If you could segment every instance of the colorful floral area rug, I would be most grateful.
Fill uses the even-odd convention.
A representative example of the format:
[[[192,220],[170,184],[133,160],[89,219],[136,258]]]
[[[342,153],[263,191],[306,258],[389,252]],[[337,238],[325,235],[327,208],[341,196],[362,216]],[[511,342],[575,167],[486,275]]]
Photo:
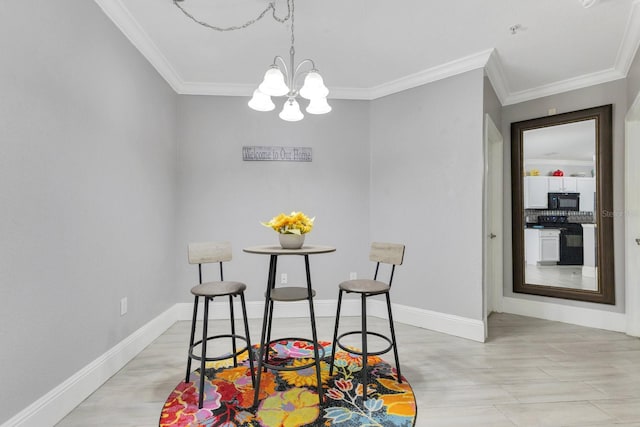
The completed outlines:
[[[363,402],[362,395],[363,387],[361,383],[362,365],[359,356],[341,351],[337,352],[333,375],[329,376],[331,343],[321,342],[325,350],[325,357],[321,362],[321,378],[324,390],[324,402],[319,404],[315,366],[295,371],[281,371],[269,370],[262,373],[258,405],[253,406],[254,390],[248,365],[247,353],[240,356],[238,367],[233,367],[232,359],[208,363],[206,368],[205,395],[202,409],[198,409],[199,370],[192,372],[190,382],[180,382],[167,399],[162,411],[159,423],[160,427],[211,427],[215,426],[232,427],[258,426],[265,427],[338,426],[344,427],[381,426],[389,427],[414,426],[417,412],[414,394],[405,378],[398,384],[396,368],[377,356],[370,356],[368,360],[369,382],[367,401]],[[313,348],[309,343],[300,341],[274,342],[270,349],[270,363],[302,366],[313,361]]]

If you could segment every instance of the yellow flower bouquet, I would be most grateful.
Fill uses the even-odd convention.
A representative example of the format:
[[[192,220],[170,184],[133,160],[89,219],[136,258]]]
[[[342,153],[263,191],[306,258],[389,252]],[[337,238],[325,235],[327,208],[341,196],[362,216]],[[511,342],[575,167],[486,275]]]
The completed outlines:
[[[295,211],[288,215],[281,213],[267,222],[260,222],[264,226],[270,228],[281,234],[293,234],[300,235],[308,233],[312,230],[314,223],[315,217],[310,218],[303,213]]]

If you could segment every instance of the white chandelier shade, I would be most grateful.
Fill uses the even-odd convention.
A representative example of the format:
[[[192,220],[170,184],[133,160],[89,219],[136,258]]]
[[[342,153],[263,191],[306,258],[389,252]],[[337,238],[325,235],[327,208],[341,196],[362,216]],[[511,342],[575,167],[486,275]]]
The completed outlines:
[[[279,115],[280,118],[285,121],[294,122],[302,120],[304,116],[300,109],[299,103],[293,98],[289,98],[285,103],[282,110]]]
[[[331,111],[332,107],[328,103],[326,98],[322,97],[323,98],[315,98],[311,99],[308,106],[305,110],[309,113],[318,115],[321,114],[325,114]]]
[[[249,107],[255,110],[264,112],[271,111],[275,109],[275,104],[272,102],[271,97],[261,92],[259,89],[254,90],[252,99],[249,102]]]
[[[260,84],[258,89],[264,94],[270,96],[281,96],[285,95],[289,93],[289,89],[285,81],[284,76],[280,69],[274,64],[266,72],[262,83]]]
[[[299,93],[301,97],[310,100],[318,98],[326,98],[329,92],[328,88],[324,84],[323,79],[319,73],[314,69],[309,72],[305,77],[304,84]]]

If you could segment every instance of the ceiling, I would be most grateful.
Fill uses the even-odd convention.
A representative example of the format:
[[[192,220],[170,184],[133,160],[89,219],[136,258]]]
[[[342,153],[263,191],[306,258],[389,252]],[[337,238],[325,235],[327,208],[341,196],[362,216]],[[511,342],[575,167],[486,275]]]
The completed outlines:
[[[504,106],[510,104],[622,78],[626,76],[640,41],[640,0],[599,0],[591,8],[584,8],[579,0],[296,0],[295,5],[295,33],[296,63],[306,58],[312,58],[330,90],[329,98],[372,99],[475,69],[484,68]],[[289,23],[278,23],[268,14],[261,20],[243,30],[218,32],[197,24],[182,13],[171,0],[94,0],[178,93],[249,96],[276,55],[288,58],[290,35]],[[219,27],[241,25],[254,18],[269,5],[269,0],[185,0],[180,4],[198,19]],[[277,16],[287,16],[287,0],[275,0]]]
[[[530,162],[543,162],[551,160],[585,162],[592,166],[594,161],[596,134],[596,119],[591,119],[559,125],[550,126],[528,130],[523,133],[523,159]]]

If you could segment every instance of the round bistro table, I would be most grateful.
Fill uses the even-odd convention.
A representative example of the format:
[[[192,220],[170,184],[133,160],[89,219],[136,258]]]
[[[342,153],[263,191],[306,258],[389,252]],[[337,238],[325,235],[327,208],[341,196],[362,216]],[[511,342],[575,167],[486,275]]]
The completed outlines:
[[[335,247],[318,245],[306,245],[299,249],[284,249],[279,246],[265,245],[244,248],[243,252],[262,255],[269,255],[270,259],[262,329],[259,350],[260,355],[258,362],[254,398],[254,407],[258,403],[262,369],[267,368],[283,371],[305,369],[315,365],[320,405],[323,401],[319,348],[316,326],[313,299],[315,292],[312,288],[309,261],[309,255],[329,253],[336,251]],[[285,302],[297,301],[308,300],[312,333],[312,339],[290,337],[271,340],[271,332],[274,301]],[[311,342],[314,348],[314,359],[312,363],[301,366],[279,366],[268,362],[268,349],[271,343],[283,340],[287,341],[296,340]],[[306,287],[301,287],[288,286],[276,288],[277,261],[279,256],[290,256],[295,255],[304,257],[306,277]]]

